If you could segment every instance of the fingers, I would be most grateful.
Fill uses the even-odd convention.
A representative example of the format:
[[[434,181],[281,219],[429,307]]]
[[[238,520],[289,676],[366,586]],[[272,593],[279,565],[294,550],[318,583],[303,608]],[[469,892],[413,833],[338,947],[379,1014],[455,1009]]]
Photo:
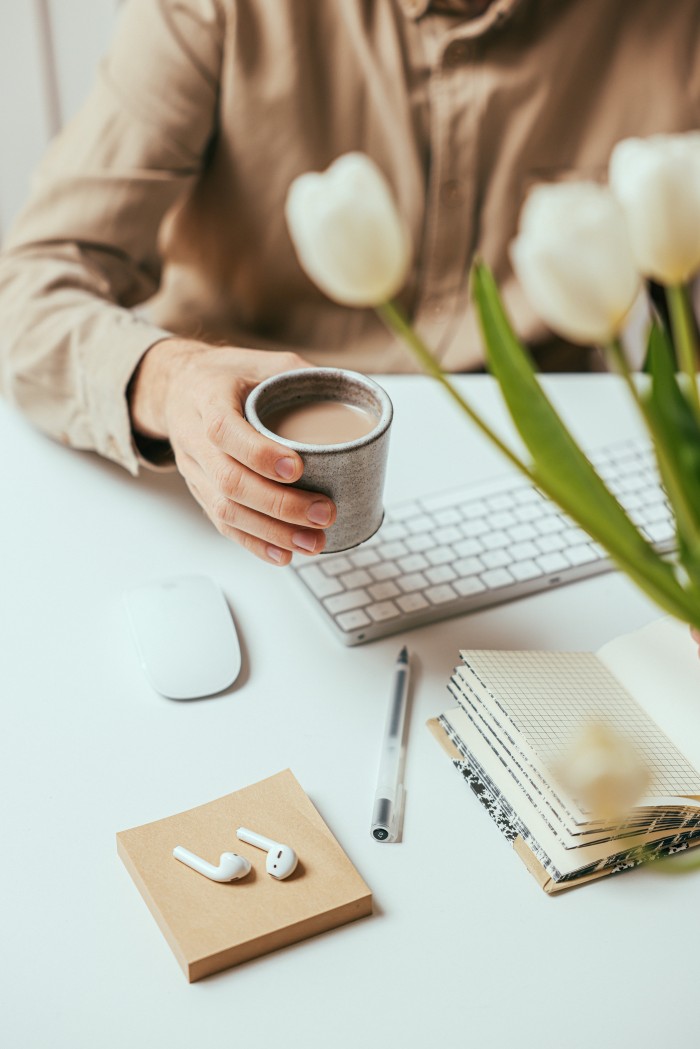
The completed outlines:
[[[213,411],[207,422],[207,437],[214,447],[261,476],[292,484],[302,476],[303,464],[298,454],[291,449],[279,444],[260,434],[245,420],[238,409],[224,404]]]
[[[288,564],[292,552],[319,554],[325,546],[325,536],[322,529],[335,521],[335,507],[328,498],[318,493],[308,492],[269,481],[227,456],[217,454],[202,465],[186,453],[179,457],[178,465],[195,497],[220,532],[236,541],[263,559],[278,564]]]

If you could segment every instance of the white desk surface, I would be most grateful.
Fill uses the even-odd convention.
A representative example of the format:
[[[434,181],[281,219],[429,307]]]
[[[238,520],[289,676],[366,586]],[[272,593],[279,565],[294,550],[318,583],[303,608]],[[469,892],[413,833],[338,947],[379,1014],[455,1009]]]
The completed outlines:
[[[0,445],[3,449],[0,582],[1,824],[0,1040],[11,1049],[109,1049],[272,1043],[301,1049],[454,1044],[478,1047],[657,1047],[671,1030],[686,1043],[697,1026],[695,947],[700,875],[670,877],[640,869],[548,899],[462,782],[423,724],[449,704],[445,686],[460,647],[591,648],[655,618],[657,611],[618,575],[610,575],[358,648],[346,649],[330,633],[291,574],[255,560],[214,532],[176,475],[131,477],[94,456],[63,449],[36,433],[8,406],[0,404]],[[206,802],[286,768],[291,768],[375,894],[375,915],[188,986],[167,945],[116,853],[115,832]],[[189,703],[168,701],[150,690],[136,659],[120,598],[124,589],[155,577],[181,573],[208,573],[221,584],[234,610],[245,652],[244,672],[236,688],[220,697]],[[504,470],[502,463],[429,379],[393,376],[384,380],[396,410],[386,493],[387,504]],[[386,846],[369,839],[369,819],[393,660],[404,639],[413,651],[416,668],[407,763],[404,842]],[[576,432],[596,444],[632,433],[637,426],[614,377],[550,378],[549,387]],[[503,418],[490,378],[462,379],[464,390],[494,418]]]

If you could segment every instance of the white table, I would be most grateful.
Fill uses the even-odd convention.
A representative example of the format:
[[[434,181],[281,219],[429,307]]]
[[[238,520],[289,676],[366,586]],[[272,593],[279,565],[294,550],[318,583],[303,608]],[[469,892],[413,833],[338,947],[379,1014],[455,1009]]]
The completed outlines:
[[[700,876],[669,878],[649,869],[626,873],[554,898],[545,896],[451,767],[423,723],[449,704],[445,686],[460,646],[590,648],[656,617],[656,610],[619,576],[613,574],[407,634],[417,664],[407,763],[407,800],[403,844],[382,846],[369,837],[369,817],[391,671],[401,637],[347,650],[334,639],[291,574],[255,560],[214,532],[177,477],[145,475],[136,481],[96,457],[62,449],[39,435],[5,405],[0,405],[0,445],[3,449],[0,584],[0,643],[2,832],[0,836],[0,1042],[13,1049],[100,1049],[271,1044],[288,1047],[429,1046],[441,1044],[504,1047],[659,1046],[670,1030],[692,1045],[697,1019],[694,955]],[[189,986],[115,851],[115,832],[206,802],[290,766],[375,894],[374,916]],[[137,663],[120,601],[123,589],[160,575],[208,573],[222,585],[235,612],[246,655],[242,679],[230,694],[189,704],[169,701],[152,692]],[[382,379],[397,409],[386,492],[388,503],[504,470],[501,462],[428,380],[410,377]],[[614,378],[597,376],[550,379],[550,389],[575,430],[595,444],[630,434],[637,425]],[[504,418],[490,379],[463,379],[464,390],[496,420]]]

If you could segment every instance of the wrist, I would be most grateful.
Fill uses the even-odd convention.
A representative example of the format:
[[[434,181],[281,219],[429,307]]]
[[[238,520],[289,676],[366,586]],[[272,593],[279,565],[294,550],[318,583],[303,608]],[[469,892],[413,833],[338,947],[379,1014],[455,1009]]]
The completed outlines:
[[[173,377],[185,359],[199,348],[199,343],[173,337],[156,342],[143,356],[129,384],[127,395],[132,428],[135,433],[150,439],[165,441],[169,440],[168,409]]]

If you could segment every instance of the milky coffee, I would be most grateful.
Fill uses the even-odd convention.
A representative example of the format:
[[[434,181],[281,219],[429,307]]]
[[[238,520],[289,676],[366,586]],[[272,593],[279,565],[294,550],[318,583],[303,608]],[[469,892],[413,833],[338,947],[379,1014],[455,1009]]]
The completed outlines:
[[[356,440],[368,434],[377,426],[378,420],[372,413],[359,407],[335,400],[317,400],[299,404],[266,414],[263,419],[266,428],[283,438],[303,444],[314,445],[328,445],[339,444]]]

